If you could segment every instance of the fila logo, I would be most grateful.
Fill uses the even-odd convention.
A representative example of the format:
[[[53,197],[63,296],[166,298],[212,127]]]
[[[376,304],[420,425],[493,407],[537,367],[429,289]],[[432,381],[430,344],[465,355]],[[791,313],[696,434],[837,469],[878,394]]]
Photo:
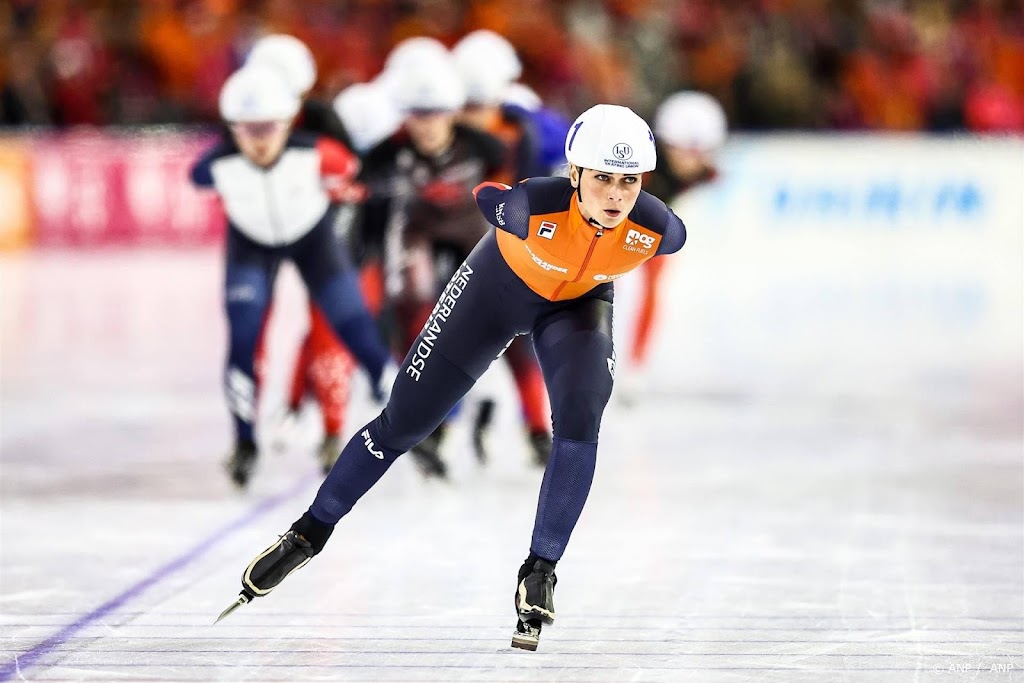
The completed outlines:
[[[384,459],[384,454],[382,450],[376,448],[375,444],[370,435],[368,429],[364,429],[361,434],[364,440],[364,444],[367,450],[376,458],[382,460]]]
[[[635,245],[639,247],[648,249],[652,248],[655,239],[654,236],[644,234],[634,229],[630,229],[627,234],[625,239],[626,245]]]
[[[616,362],[614,357],[608,358],[607,359],[608,370],[613,380],[614,380],[615,376],[615,366]]]
[[[542,221],[539,226],[537,233],[539,237],[551,240],[553,237],[557,228],[557,224],[549,221]]]

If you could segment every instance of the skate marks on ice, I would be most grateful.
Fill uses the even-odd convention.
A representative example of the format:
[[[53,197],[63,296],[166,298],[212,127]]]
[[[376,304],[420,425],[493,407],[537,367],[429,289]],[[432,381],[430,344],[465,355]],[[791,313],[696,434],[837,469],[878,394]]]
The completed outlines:
[[[240,529],[253,524],[270,511],[293,499],[298,491],[308,489],[314,477],[306,477],[281,494],[263,499],[238,518],[219,528],[187,550],[154,570],[139,581],[103,604],[67,624],[29,649],[14,653],[12,658],[0,664],[0,680],[25,677],[25,672],[47,656],[58,651],[67,643],[94,625],[98,625],[105,629],[110,628],[106,622],[107,617],[116,615],[122,608],[135,602],[152,588],[167,581],[204,557],[215,544],[222,541]],[[8,621],[8,617],[0,616],[0,624]],[[22,617],[9,617],[15,621],[23,621]],[[23,597],[46,598],[46,596],[27,596]]]
[[[215,628],[207,624],[236,590],[243,563],[294,518],[312,492],[311,486],[255,527],[247,527],[174,577],[76,632],[24,673],[29,680],[633,681],[834,680],[872,681],[1019,680],[1024,676],[1020,520],[1013,445],[952,439],[891,441],[888,432],[827,425],[826,432],[715,407],[674,406],[686,437],[661,431],[644,434],[616,419],[609,420],[599,477],[570,552],[559,567],[558,616],[534,653],[511,650],[513,577],[531,524],[537,475],[528,470],[497,484],[482,477],[470,488],[422,486],[410,467],[383,481],[341,525],[325,551],[282,585]],[[4,621],[7,646],[31,646],[79,618],[54,597]],[[56,567],[39,568],[58,582]]]
[[[473,469],[467,438],[449,452],[459,476],[451,486],[425,486],[410,463],[401,461],[339,527],[325,551],[275,590],[216,626],[209,624],[237,592],[243,566],[303,511],[317,487],[300,479],[316,467],[311,455],[267,456],[248,496],[234,494],[219,469],[226,419],[219,392],[223,323],[216,297],[220,267],[216,253],[80,262],[64,256],[24,275],[23,297],[4,279],[3,483],[0,510],[0,646],[3,677],[28,680],[297,681],[902,681],[1024,681],[1024,482],[1019,415],[994,429],[908,397],[899,406],[869,402],[822,411],[820,402],[782,402],[777,392],[730,403],[664,392],[628,412],[610,409],[604,425],[594,490],[558,573],[557,618],[534,653],[511,650],[515,572],[524,558],[541,474],[497,449],[489,467]],[[278,496],[282,503],[250,525],[215,534],[261,501]],[[163,273],[145,297],[120,281],[148,271]],[[494,445],[519,443],[513,421],[495,425]],[[74,291],[64,291],[51,271],[74,272]],[[75,354],[65,353],[68,338],[80,339]]]

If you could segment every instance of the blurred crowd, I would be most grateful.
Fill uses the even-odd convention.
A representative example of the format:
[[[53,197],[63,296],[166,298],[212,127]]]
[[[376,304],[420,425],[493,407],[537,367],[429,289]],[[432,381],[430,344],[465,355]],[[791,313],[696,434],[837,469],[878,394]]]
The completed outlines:
[[[0,125],[37,125],[194,123],[217,120],[217,93],[228,75],[241,64],[255,39],[268,33],[290,33],[310,45],[319,67],[315,95],[329,99],[346,86],[374,78],[393,44],[414,34],[434,37],[450,46],[472,29],[487,28],[505,36],[516,46],[524,67],[522,81],[535,89],[547,104],[572,116],[597,101],[624,104],[647,116],[667,94],[686,87],[706,91],[723,103],[733,129],[845,129],[1024,131],[1024,4],[1018,0],[164,0],[4,0],[0,8]]]

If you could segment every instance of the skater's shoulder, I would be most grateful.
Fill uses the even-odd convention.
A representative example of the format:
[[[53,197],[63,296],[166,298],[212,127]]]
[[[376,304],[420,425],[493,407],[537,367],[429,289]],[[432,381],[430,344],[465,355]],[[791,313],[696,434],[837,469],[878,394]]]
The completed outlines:
[[[194,163],[190,170],[190,177],[194,185],[203,186],[209,186],[213,184],[212,170],[215,163],[220,160],[228,159],[242,154],[231,136],[225,133],[209,146]]]
[[[673,219],[678,220],[664,202],[656,196],[645,191],[641,191],[634,207],[628,216],[629,220],[638,225],[659,234],[663,234]]]
[[[573,188],[568,178],[560,177],[536,177],[524,180],[520,184],[529,198],[530,212],[535,215],[556,213],[566,211],[570,208]]]

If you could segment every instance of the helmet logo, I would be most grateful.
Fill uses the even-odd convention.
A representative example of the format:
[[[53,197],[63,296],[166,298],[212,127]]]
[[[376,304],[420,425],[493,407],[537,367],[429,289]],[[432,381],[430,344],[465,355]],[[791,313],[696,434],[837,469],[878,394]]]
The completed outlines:
[[[630,159],[633,153],[631,146],[625,143],[618,143],[613,148],[613,153],[616,158],[622,160],[626,160]]]

